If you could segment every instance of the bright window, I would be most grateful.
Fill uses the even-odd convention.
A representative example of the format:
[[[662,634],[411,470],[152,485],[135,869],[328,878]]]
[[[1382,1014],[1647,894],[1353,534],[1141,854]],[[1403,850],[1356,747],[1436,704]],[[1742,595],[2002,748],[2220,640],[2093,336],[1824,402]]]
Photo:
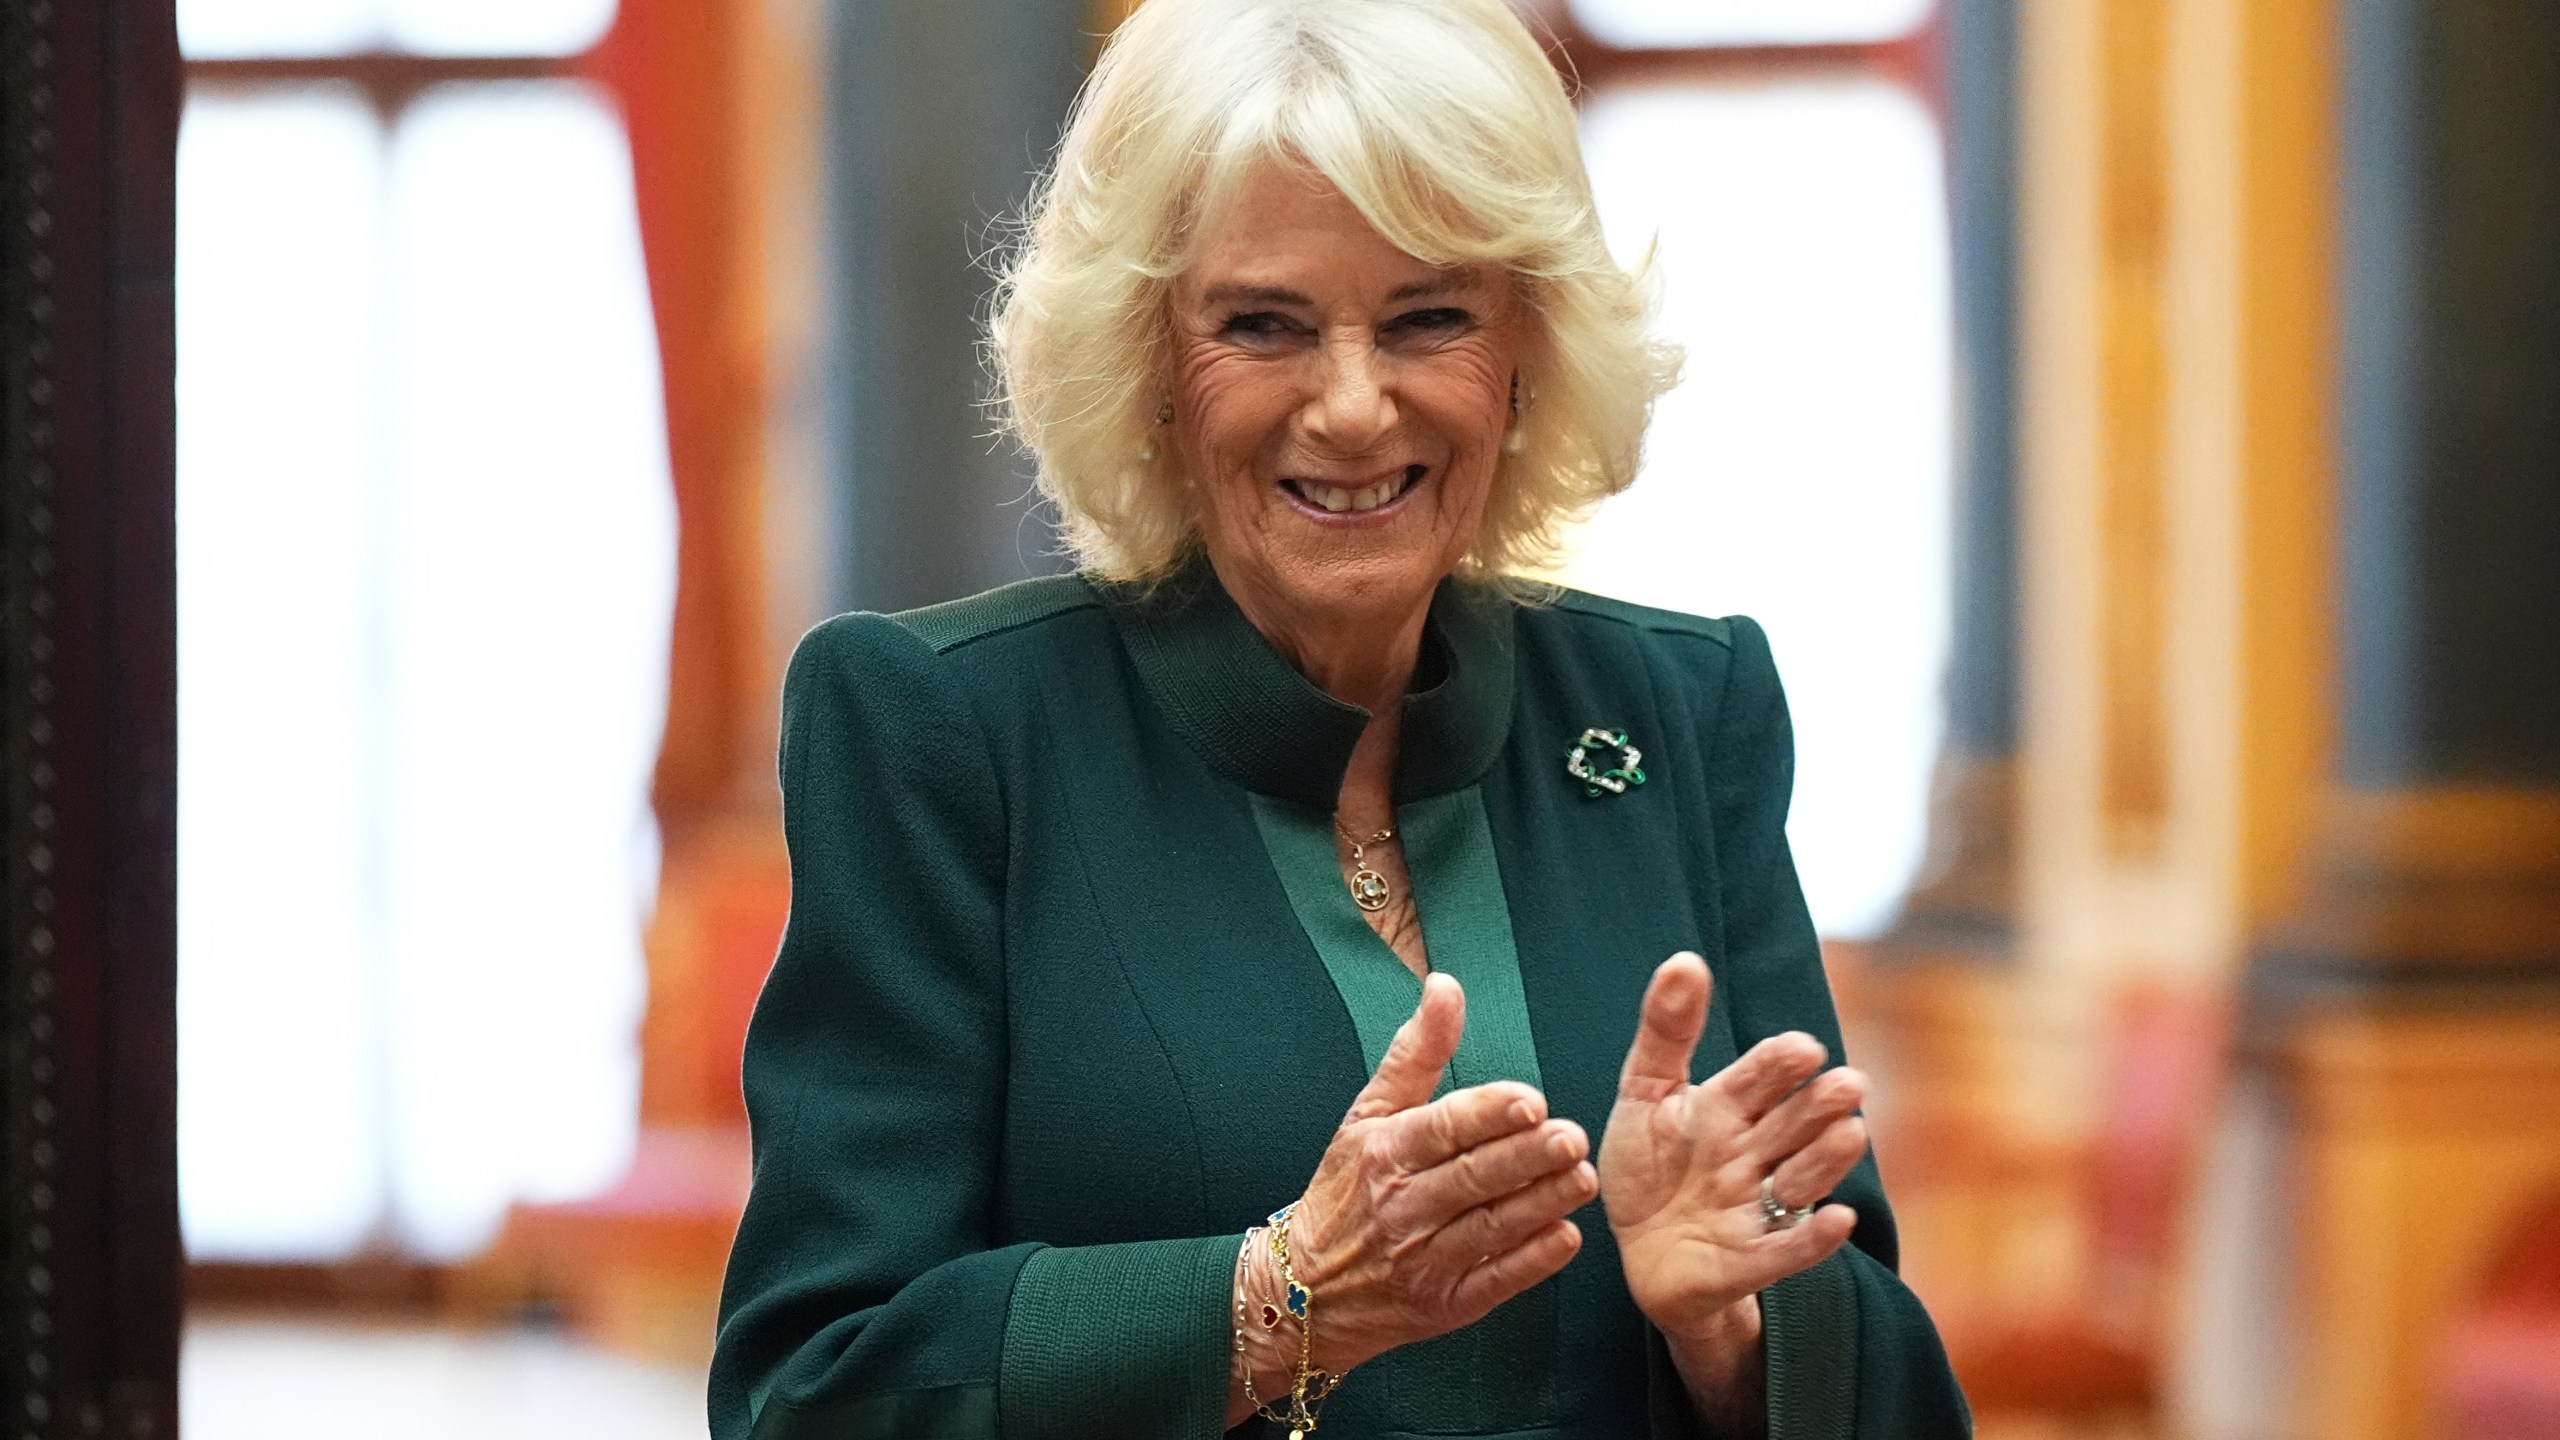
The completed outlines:
[[[356,98],[327,91],[247,102],[199,100],[188,108],[179,164],[180,908],[180,1166],[187,1231],[218,1254],[329,1254],[355,1248],[382,1210],[387,1176],[380,1123],[378,909],[372,902],[379,727],[371,678],[377,620],[370,593],[378,493],[369,483],[380,442],[375,368],[382,288],[382,153],[373,113]]]
[[[643,926],[655,892],[656,834],[646,799],[664,711],[675,535],[657,356],[624,131],[610,100],[575,80],[440,84],[387,117],[350,85],[222,86],[189,100],[179,154],[180,948],[180,1171],[185,1236],[198,1257],[319,1260],[376,1247],[452,1259],[484,1245],[513,1203],[593,1194],[620,1177],[636,1135]]]
[[[176,0],[180,44],[189,58],[202,60],[339,55],[379,48],[424,55],[568,56],[587,50],[600,39],[615,15],[618,0]]]
[[[1941,688],[1949,634],[1953,343],[1943,144],[1936,118],[1905,86],[1853,70],[1833,78],[1648,81],[1601,85],[1586,103],[1583,138],[1611,245],[1631,264],[1654,247],[1665,332],[1688,347],[1684,381],[1658,408],[1643,478],[1586,526],[1566,579],[1584,588],[1691,613],[1754,615],[1770,633],[1795,720],[1798,766],[1790,835],[1818,927],[1828,936],[1868,937],[1888,923],[1922,855],[1929,778],[1943,726]]]
[[[1934,0],[1572,0],[1572,14],[1597,39],[1614,47],[1655,49],[1717,46],[1870,43],[1892,39],[1910,32],[1926,18]]]

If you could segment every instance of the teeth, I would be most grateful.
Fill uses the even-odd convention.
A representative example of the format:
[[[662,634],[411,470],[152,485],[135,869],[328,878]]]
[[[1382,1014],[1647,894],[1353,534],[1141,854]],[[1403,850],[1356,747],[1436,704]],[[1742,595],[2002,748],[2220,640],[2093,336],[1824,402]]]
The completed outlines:
[[[1390,480],[1356,491],[1308,482],[1300,482],[1299,489],[1308,500],[1331,513],[1359,512],[1375,508],[1395,498],[1400,489],[1400,481]]]

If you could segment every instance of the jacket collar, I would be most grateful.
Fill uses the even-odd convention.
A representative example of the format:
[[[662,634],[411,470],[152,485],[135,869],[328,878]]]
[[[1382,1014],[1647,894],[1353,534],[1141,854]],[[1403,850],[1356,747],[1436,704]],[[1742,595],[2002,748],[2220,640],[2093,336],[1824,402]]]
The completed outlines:
[[[1335,699],[1304,678],[1248,620],[1204,560],[1197,559],[1150,590],[1088,579],[1112,616],[1141,682],[1172,727],[1212,768],[1249,789],[1328,811],[1336,805],[1342,777],[1371,712]],[[1483,776],[1508,737],[1514,685],[1513,602],[1488,586],[1444,579],[1427,616],[1414,689],[1404,698],[1394,798],[1400,803],[1461,790]]]

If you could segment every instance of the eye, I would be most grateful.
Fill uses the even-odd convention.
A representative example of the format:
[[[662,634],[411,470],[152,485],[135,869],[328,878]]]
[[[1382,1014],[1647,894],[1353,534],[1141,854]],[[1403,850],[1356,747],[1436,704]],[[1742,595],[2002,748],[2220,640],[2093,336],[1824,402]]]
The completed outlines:
[[[1274,338],[1290,334],[1301,328],[1289,317],[1273,311],[1240,312],[1229,317],[1220,327],[1221,334],[1250,338]]]
[[[1456,307],[1434,307],[1412,311],[1398,317],[1390,323],[1390,330],[1406,333],[1446,333],[1465,329],[1473,323],[1473,316],[1464,309]]]

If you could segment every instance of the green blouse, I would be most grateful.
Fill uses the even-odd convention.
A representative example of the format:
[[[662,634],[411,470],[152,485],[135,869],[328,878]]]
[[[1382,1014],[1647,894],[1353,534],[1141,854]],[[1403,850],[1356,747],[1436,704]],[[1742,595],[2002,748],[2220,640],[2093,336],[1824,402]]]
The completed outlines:
[[[1242,1230],[1302,1191],[1334,1127],[1421,989],[1352,905],[1334,859],[1330,807],[1367,716],[1308,685],[1199,566],[1145,595],[1065,576],[895,617],[839,616],[804,639],[786,686],[781,770],[795,889],[791,922],[749,1034],[745,1082],[756,1142],[755,1185],[730,1264],[710,1398],[716,1440],[1211,1436],[1223,1429],[1234,1252]],[[1453,581],[1437,597],[1402,727],[1397,810],[1431,963],[1466,984],[1470,1022],[1448,1083],[1522,1078],[1599,1137],[1644,985],[1661,958],[1684,947],[1706,954],[1719,984],[1697,1065],[1705,1075],[1765,1034],[1803,1028],[1839,1051],[1836,1022],[1782,832],[1792,759],[1785,710],[1764,638],[1748,620],[1704,620],[1575,594],[1534,609]],[[1325,1436],[1675,1437],[1699,1433],[1663,1347],[1633,1307],[1596,1203],[1576,1262],[1472,1327],[1384,1356],[1350,1375],[1325,1411]],[[1965,1435],[1966,1413],[1926,1314],[1895,1277],[1893,1224],[1870,1159],[1834,1195],[1862,1216],[1850,1248],[1766,1293],[1770,1430],[1776,1439]],[[1623,728],[1644,754],[1645,785],[1595,797],[1564,771],[1568,746],[1589,726]]]

